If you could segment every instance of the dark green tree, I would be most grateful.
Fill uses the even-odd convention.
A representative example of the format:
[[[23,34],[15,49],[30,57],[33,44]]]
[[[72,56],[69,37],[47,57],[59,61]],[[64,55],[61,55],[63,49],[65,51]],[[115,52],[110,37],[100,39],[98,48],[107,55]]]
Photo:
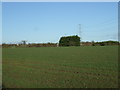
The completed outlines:
[[[76,35],[74,36],[61,37],[59,41],[59,46],[80,46],[80,37],[79,37]]]

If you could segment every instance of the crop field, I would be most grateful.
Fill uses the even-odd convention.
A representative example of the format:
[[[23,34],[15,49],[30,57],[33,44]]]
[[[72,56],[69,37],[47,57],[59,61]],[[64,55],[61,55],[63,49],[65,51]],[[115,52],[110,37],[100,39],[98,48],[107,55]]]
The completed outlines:
[[[3,48],[2,51],[3,56],[1,57],[3,58],[2,65],[3,74],[2,79],[3,86],[6,88],[117,88],[118,86],[118,46],[83,46],[79,47],[49,47],[19,48]]]

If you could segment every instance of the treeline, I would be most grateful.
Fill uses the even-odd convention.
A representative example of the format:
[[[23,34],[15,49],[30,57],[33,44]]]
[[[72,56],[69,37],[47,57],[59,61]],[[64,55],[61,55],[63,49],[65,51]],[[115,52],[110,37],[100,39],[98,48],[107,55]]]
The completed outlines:
[[[26,43],[16,44],[7,44],[3,43],[2,46],[4,48],[6,48],[13,47],[11,48],[16,47],[57,47],[60,46],[58,47],[65,46],[105,46],[116,45],[120,45],[120,43],[117,41],[109,41],[97,42],[91,41],[93,42],[78,42],[78,38],[79,39],[78,37],[75,42],[72,40],[75,40],[70,38],[72,37],[69,38],[68,36],[66,40],[61,38],[58,45],[58,43],[32,43],[24,44]],[[65,41],[64,43],[62,42]],[[1,48],[1,44],[0,46]]]
[[[34,43],[30,44],[30,43],[25,46],[30,47],[57,47],[57,43],[37,43],[39,44]]]
[[[113,45],[119,45],[119,42],[117,41],[104,41],[102,42],[98,42],[92,43],[93,46],[97,46],[98,45],[102,46]]]
[[[120,45],[120,43],[117,41],[107,41],[97,42],[91,41],[93,42],[81,42],[83,46],[103,46],[116,45]]]
[[[6,43],[2,44],[3,49],[5,46],[6,48],[9,47],[57,47],[58,44],[56,43],[34,43],[22,44],[4,44]]]

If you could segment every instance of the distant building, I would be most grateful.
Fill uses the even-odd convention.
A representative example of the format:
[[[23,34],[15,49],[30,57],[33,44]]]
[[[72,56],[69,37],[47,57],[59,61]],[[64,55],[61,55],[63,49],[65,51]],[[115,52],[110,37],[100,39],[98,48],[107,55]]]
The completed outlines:
[[[59,43],[57,43],[57,47],[59,47]]]

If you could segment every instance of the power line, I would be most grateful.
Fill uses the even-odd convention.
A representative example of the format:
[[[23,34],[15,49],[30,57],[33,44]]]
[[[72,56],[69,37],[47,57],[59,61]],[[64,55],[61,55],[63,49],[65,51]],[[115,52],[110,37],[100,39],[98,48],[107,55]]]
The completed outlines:
[[[82,45],[82,33],[81,28],[81,24],[79,24],[79,33],[78,34],[80,38],[80,45]]]
[[[79,26],[79,31],[78,35],[81,39],[82,36],[81,25],[80,23]]]

